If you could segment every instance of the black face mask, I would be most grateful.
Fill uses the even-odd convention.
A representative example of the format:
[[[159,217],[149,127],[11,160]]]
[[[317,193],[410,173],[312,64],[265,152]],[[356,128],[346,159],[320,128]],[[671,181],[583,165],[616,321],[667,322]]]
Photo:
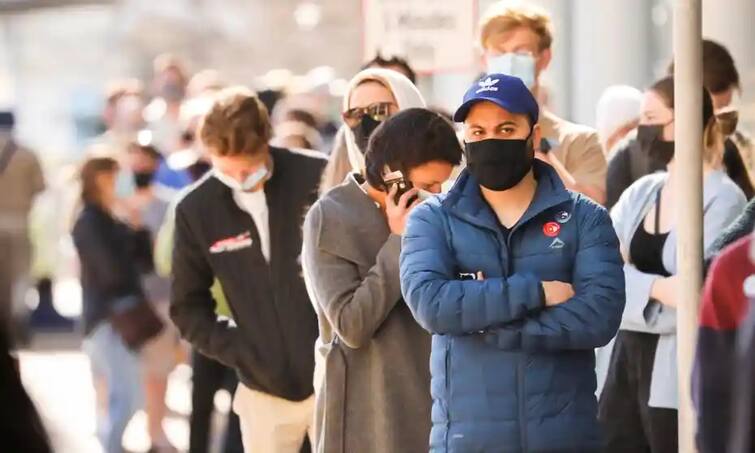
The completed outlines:
[[[164,99],[168,102],[178,102],[182,100],[185,96],[185,90],[183,86],[178,83],[167,83],[162,87],[161,94]]]
[[[534,157],[534,149],[530,139],[518,140],[488,139],[476,142],[469,142],[465,144],[465,151],[467,162],[467,167],[471,173],[483,187],[495,191],[505,191],[517,185],[529,172],[532,168]]]
[[[354,134],[356,143],[363,155],[366,152],[369,139],[374,130],[382,123],[375,120],[371,117],[365,114],[358,125],[351,130]]]
[[[142,189],[150,186],[154,176],[154,172],[148,171],[143,172],[135,172],[133,176],[134,178],[134,183],[137,188]]]
[[[666,165],[671,161],[674,156],[675,148],[675,141],[663,141],[661,137],[664,125],[639,125],[637,129],[637,139],[643,150],[645,150],[652,159],[657,159],[661,164]]]

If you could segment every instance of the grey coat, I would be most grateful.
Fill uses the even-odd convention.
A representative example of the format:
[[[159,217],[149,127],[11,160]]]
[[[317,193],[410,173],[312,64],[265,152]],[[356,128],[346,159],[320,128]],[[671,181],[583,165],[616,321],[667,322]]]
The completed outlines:
[[[362,189],[352,174],[344,183],[325,194],[308,212],[304,226],[303,266],[308,289],[318,317],[320,332],[316,354],[315,390],[317,397],[315,422],[317,451],[322,453],[381,452],[389,453],[428,451],[431,406],[429,363],[431,336],[417,324],[401,296],[399,274],[400,236],[392,235],[382,211]],[[317,378],[324,371],[324,379]]]
[[[624,265],[626,281],[626,303],[620,330],[659,334],[651,380],[649,406],[674,409],[678,408],[676,344],[676,310],[650,298],[651,287],[658,276],[641,272],[631,262]],[[746,199],[740,188],[721,171],[714,171],[708,174],[704,182],[703,209],[704,248],[708,248],[719,235],[744,210]],[[648,175],[638,180],[624,192],[612,210],[611,215],[619,240],[624,247],[628,247],[636,230],[656,201],[656,195],[666,183],[668,175],[664,172]],[[676,274],[677,231],[672,228],[663,249],[663,265],[670,274]],[[602,391],[607,376],[614,340],[605,347],[597,351],[598,394]]]

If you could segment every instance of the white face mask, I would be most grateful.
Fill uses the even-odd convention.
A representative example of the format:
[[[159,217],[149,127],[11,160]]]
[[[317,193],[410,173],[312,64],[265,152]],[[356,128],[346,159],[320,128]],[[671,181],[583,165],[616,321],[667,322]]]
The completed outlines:
[[[268,177],[269,171],[266,166],[263,166],[245,178],[244,182],[240,182],[216,169],[213,170],[215,177],[224,184],[233,190],[240,191],[249,191],[253,189]]]
[[[487,70],[488,74],[499,73],[520,78],[528,88],[532,88],[535,83],[535,59],[530,53],[507,53],[496,56],[489,56],[487,59]]]
[[[436,194],[433,193],[423,189],[418,189],[418,197],[420,201],[424,201],[430,198]]]

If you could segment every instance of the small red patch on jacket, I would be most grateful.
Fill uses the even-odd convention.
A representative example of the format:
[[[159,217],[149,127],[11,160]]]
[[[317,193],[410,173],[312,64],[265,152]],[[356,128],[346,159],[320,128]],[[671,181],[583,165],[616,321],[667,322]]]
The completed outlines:
[[[558,236],[559,232],[560,232],[561,226],[559,223],[555,222],[547,222],[543,227],[543,232],[545,236],[550,237],[554,237]]]

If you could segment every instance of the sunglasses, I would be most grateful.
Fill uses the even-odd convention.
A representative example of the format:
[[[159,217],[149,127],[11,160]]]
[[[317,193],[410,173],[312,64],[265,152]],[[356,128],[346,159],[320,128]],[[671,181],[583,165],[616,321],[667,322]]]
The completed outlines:
[[[391,116],[391,111],[392,107],[396,107],[396,104],[392,102],[380,102],[368,105],[367,107],[360,107],[349,109],[342,114],[343,119],[347,126],[353,128],[359,125],[364,116],[368,116],[376,121],[382,122]]]

